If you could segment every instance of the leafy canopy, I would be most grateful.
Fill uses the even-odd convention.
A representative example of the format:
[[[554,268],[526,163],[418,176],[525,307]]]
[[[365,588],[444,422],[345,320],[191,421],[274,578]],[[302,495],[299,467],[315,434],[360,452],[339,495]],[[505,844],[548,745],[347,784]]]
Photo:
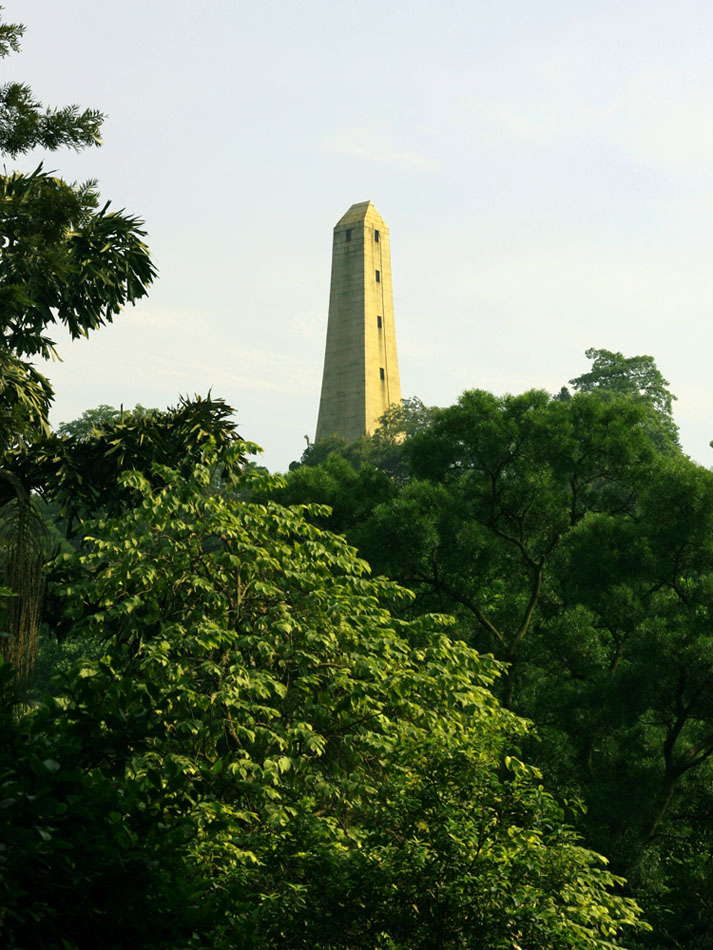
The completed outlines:
[[[528,725],[498,705],[489,688],[500,666],[446,635],[447,621],[434,616],[408,623],[395,619],[381,604],[411,597],[390,582],[370,579],[368,567],[342,539],[308,523],[304,509],[244,501],[261,477],[248,473],[238,491],[209,491],[218,457],[207,455],[188,478],[165,469],[159,490],[138,473],[125,473],[120,481],[137,499],[130,509],[91,530],[81,561],[84,577],[65,593],[77,635],[103,636],[108,654],[70,675],[59,696],[28,718],[30,751],[36,742],[53,765],[32,778],[26,752],[10,781],[46,791],[25,809],[47,834],[14,850],[5,866],[14,925],[9,946],[38,945],[37,935],[52,926],[72,945],[91,921],[97,943],[113,925],[141,946],[189,946],[189,937],[202,947],[427,948],[435,946],[504,950],[514,945],[609,950],[638,922],[637,905],[616,893],[620,881],[567,829],[562,812],[517,751]],[[113,920],[68,898],[113,869],[116,887],[138,867],[142,888],[128,887],[128,906]],[[18,919],[17,891],[33,881],[38,913]],[[173,884],[172,917],[156,910],[170,878]],[[115,861],[96,868],[97,842],[104,842]],[[79,774],[88,787],[80,796],[72,786]],[[75,838],[80,832],[88,857],[84,863]],[[48,796],[59,803],[53,813],[42,801]],[[116,817],[106,821],[107,798]]]
[[[38,357],[48,359],[56,355],[50,327],[63,323],[74,340],[113,320],[124,306],[143,298],[156,273],[144,241],[142,221],[101,202],[95,183],[72,184],[44,171],[41,164],[31,174],[2,170],[0,177],[0,507],[11,498],[14,506],[0,509],[0,584],[4,581],[0,615],[0,647],[4,655],[15,660],[19,671],[28,671],[34,659],[41,593],[41,572],[36,560],[43,547],[39,529],[42,522],[30,496],[34,475],[28,476],[28,447],[49,432],[48,416],[53,397],[51,383],[31,362]],[[45,109],[25,84],[9,81],[0,87],[0,153],[13,157],[39,147],[53,151],[66,146],[77,149],[100,144],[101,112],[71,106]],[[0,7],[0,58],[18,50],[24,27],[2,21]]]
[[[46,332],[51,324],[63,323],[75,339],[113,320],[124,306],[143,298],[156,273],[143,240],[145,234],[140,220],[101,202],[94,182],[72,184],[44,171],[41,165],[30,174],[3,171],[0,177],[0,398],[4,399],[0,419],[0,452],[47,430],[47,416],[52,397],[51,384],[28,360],[33,357],[55,357],[54,341]],[[25,84],[9,82],[0,87],[0,152],[13,157],[39,146],[53,151],[66,146],[77,149],[100,144],[99,134],[104,115],[93,109],[80,110],[76,105],[45,109]],[[18,50],[24,27],[0,21],[0,57]]]
[[[712,945],[711,866],[713,795],[713,648],[710,633],[713,601],[713,474],[684,457],[665,412],[672,398],[652,359],[591,350],[593,374],[573,380],[578,391],[553,398],[540,391],[502,397],[476,390],[467,393],[399,445],[408,475],[384,492],[366,465],[354,472],[335,454],[314,468],[290,472],[284,496],[295,502],[317,498],[335,505],[331,524],[339,524],[376,570],[413,588],[418,599],[400,611],[409,617],[429,609],[452,612],[458,620],[452,634],[508,663],[507,671],[493,686],[506,705],[535,722],[540,740],[524,748],[564,797],[581,799],[587,808],[577,821],[590,846],[607,855],[642,905],[656,932],[641,944],[650,947],[679,946],[695,950]]]

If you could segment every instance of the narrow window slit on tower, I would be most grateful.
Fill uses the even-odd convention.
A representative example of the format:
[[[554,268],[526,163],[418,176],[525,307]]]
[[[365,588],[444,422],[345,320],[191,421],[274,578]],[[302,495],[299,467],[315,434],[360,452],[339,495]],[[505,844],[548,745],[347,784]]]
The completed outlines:
[[[375,273],[376,273],[376,282],[380,282],[380,271],[377,269]]]
[[[349,242],[351,241],[352,231],[352,229],[347,229],[346,232],[346,241]]]
[[[378,328],[382,328],[382,319],[381,315],[377,315],[377,326]]]
[[[374,231],[374,239],[377,244],[379,241],[379,231],[380,230],[376,229]]]
[[[380,367],[380,379],[383,381],[385,378],[385,372],[383,367]]]

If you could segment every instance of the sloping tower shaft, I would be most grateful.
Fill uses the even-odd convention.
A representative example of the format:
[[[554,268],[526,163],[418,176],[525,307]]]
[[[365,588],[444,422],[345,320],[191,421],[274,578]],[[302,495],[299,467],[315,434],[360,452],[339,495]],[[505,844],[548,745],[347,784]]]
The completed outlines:
[[[330,299],[325,357],[316,440],[332,435],[339,435],[350,441],[374,432],[381,416],[390,406],[402,403],[395,334],[389,230],[371,202],[367,201],[353,205],[334,227]]]

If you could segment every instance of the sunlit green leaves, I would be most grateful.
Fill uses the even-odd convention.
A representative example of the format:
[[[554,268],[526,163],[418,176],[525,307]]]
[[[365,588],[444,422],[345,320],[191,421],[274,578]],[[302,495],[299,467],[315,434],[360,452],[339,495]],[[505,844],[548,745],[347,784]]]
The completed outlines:
[[[156,273],[143,240],[144,232],[138,219],[108,209],[108,204],[97,210],[98,197],[94,189],[68,184],[46,173],[40,167],[30,174],[0,175],[0,234],[4,241],[0,254],[0,303],[2,307],[2,341],[6,348],[20,356],[53,356],[53,342],[44,332],[51,323],[64,323],[74,339],[111,321],[125,304],[134,302],[144,296]]]
[[[429,948],[440,933],[446,947],[508,947],[527,933],[533,946],[604,948],[607,936],[636,921],[636,907],[610,892],[615,883],[564,826],[561,812],[541,787],[541,776],[516,754],[527,724],[501,708],[488,690],[501,667],[448,636],[449,620],[437,617],[397,622],[382,605],[409,596],[384,579],[370,579],[367,566],[343,540],[308,523],[304,510],[244,501],[229,492],[207,492],[205,475],[214,463],[209,457],[191,480],[168,478],[158,489],[142,476],[126,475],[136,494],[135,507],[92,532],[88,550],[80,556],[85,577],[65,592],[77,633],[105,639],[108,657],[64,692],[64,717],[80,722],[120,685],[124,718],[140,731],[118,730],[131,749],[127,774],[167,801],[167,810],[191,825],[179,881],[203,881],[206,939],[257,947],[372,947]],[[98,716],[107,743],[114,727],[108,710]]]

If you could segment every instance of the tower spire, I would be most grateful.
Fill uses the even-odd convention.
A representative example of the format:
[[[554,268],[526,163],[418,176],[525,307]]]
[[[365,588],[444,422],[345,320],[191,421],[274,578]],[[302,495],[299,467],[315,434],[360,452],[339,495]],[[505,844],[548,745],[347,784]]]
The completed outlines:
[[[395,335],[389,232],[388,228],[370,200],[352,205],[334,228],[329,312],[324,366],[316,440],[335,434],[351,441],[374,431],[382,414],[392,405],[402,403]]]

